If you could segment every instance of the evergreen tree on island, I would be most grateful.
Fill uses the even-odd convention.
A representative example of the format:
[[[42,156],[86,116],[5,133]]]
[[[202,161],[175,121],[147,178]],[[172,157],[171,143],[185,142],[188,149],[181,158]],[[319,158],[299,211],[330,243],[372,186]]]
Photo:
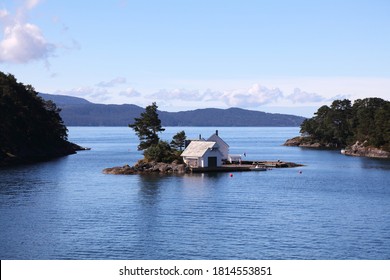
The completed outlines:
[[[145,150],[154,145],[156,145],[159,143],[160,139],[158,135],[159,132],[165,131],[161,124],[161,120],[159,118],[157,111],[158,107],[155,102],[145,108],[145,112],[141,113],[141,117],[133,119],[136,121],[132,124],[129,124],[129,127],[133,129],[139,138],[141,143],[138,146],[138,150]]]
[[[181,144],[177,142],[179,146],[171,145],[166,141],[160,140],[158,133],[166,130],[161,126],[161,121],[159,118],[157,110],[158,107],[155,102],[150,105],[146,107],[144,112],[140,116],[139,118],[134,118],[135,122],[133,124],[129,124],[129,127],[133,129],[137,135],[141,143],[138,146],[138,150],[143,150],[144,160],[148,161],[163,162],[167,163],[172,162],[176,160],[181,161],[180,155],[181,153],[175,148],[181,146]],[[185,138],[185,134],[183,130],[184,135],[180,135]]]
[[[157,110],[158,107],[154,101],[151,105],[147,106],[144,111],[141,113],[139,118],[134,118],[134,123],[127,125],[134,130],[140,141],[138,146],[138,150],[143,150],[144,158],[139,160],[134,166],[126,165],[122,167],[105,168],[102,173],[109,174],[134,174],[156,172],[168,173],[171,172],[178,172],[182,173],[186,171],[185,167],[180,156],[181,152],[171,146],[168,141],[160,140],[158,133],[166,130],[162,127]],[[185,134],[183,131],[177,134]]]
[[[186,138],[185,131],[180,131],[182,132],[178,132],[174,137],[173,135],[173,139],[170,144],[174,149],[178,149],[178,150],[182,151],[185,145]]]

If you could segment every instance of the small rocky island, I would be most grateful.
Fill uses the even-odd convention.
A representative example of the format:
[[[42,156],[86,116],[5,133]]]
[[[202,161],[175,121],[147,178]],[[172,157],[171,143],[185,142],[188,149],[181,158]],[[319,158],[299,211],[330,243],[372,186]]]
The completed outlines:
[[[200,138],[193,140],[187,140],[184,131],[179,132],[175,135],[170,143],[160,140],[157,133],[165,130],[161,125],[157,112],[157,106],[154,102],[152,105],[146,107],[145,112],[141,113],[140,118],[135,118],[135,123],[128,126],[133,128],[141,141],[137,148],[143,151],[144,158],[140,160],[133,166],[128,165],[108,168],[102,170],[104,174],[124,175],[139,174],[151,174],[155,173],[170,174],[178,174],[203,172],[265,171],[271,168],[281,168],[303,166],[290,162],[283,162],[279,160],[274,162],[268,161],[243,161],[240,155],[229,155],[229,146],[219,135],[218,130],[207,139]]]
[[[67,141],[67,129],[62,120],[59,114],[60,110],[53,101],[46,101],[41,98],[31,85],[26,85],[19,83],[13,75],[0,72],[0,166],[5,166],[42,161],[75,153],[83,148],[71,142]]]
[[[135,118],[133,123],[128,126],[134,130],[140,141],[138,146],[138,150],[143,151],[144,158],[140,160],[133,166],[126,165],[109,168],[107,168],[102,171],[104,174],[125,175],[148,173],[184,173],[188,171],[187,167],[180,156],[183,148],[185,146],[186,136],[184,131],[178,132],[169,143],[160,139],[158,133],[165,131],[161,124],[161,120],[159,119],[157,110],[158,106],[154,103],[146,107],[144,112],[141,113],[139,118]]]
[[[265,171],[274,168],[290,168],[303,166],[304,165],[291,162],[271,161],[242,162],[241,164],[230,163],[226,163],[218,167],[211,167],[197,168],[191,167],[184,163],[179,163],[175,161],[172,163],[154,162],[146,162],[141,160],[133,166],[127,165],[103,169],[103,174],[122,175],[147,174],[153,174],[157,173],[164,174],[177,174],[194,173],[217,172],[234,172],[257,171]]]
[[[325,149],[340,149],[342,154],[353,156],[359,156],[377,158],[390,159],[390,102],[384,100],[379,98],[367,98],[362,100],[356,100],[353,105],[348,99],[342,100],[335,100],[330,107],[326,106],[319,108],[314,117],[304,121],[301,126],[301,132],[303,136],[300,136],[289,139],[283,144],[286,146],[294,146]]]

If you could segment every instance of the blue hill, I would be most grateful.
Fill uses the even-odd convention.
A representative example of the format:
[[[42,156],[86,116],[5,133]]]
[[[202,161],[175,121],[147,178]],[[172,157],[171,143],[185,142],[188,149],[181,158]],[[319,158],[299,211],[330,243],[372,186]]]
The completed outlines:
[[[287,127],[300,126],[305,118],[300,116],[285,114],[281,114],[267,113],[259,111],[247,110],[239,108],[219,109],[211,108],[186,111],[174,112],[159,111],[159,116],[162,122],[163,126],[256,126],[268,126]],[[130,123],[143,112],[144,108],[133,104],[115,105],[111,104],[109,105],[92,103],[85,99],[70,96],[43,94],[41,92],[40,96],[47,100],[51,100],[57,104],[62,110],[60,114],[64,122],[68,126],[126,126]]]

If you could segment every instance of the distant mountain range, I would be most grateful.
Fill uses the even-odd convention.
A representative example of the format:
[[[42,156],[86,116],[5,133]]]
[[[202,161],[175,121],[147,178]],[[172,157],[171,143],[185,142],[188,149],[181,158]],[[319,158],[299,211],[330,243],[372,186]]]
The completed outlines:
[[[293,127],[300,126],[305,118],[300,116],[281,114],[267,113],[259,111],[248,110],[237,108],[222,109],[210,108],[187,111],[175,112],[158,111],[163,126],[252,126],[256,127],[260,126]],[[60,114],[66,126],[126,126],[134,121],[134,117],[139,117],[140,113],[144,111],[144,108],[132,104],[116,105],[109,105],[92,103],[85,99],[76,97],[40,93],[39,95],[46,100],[51,100],[57,104],[62,110]]]

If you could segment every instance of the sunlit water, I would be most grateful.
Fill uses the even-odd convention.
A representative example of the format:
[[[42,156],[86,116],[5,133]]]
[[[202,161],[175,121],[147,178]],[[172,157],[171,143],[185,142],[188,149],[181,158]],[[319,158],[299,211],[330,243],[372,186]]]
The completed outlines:
[[[322,151],[281,146],[286,139],[299,134],[299,128],[219,128],[219,134],[230,146],[230,153],[247,155],[246,160],[284,160],[305,164],[304,168],[276,169],[264,172],[235,172],[231,178],[228,173],[173,175],[139,175],[121,176],[101,174],[103,168],[135,163],[142,155],[136,150],[138,140],[130,128],[85,127],[70,127],[70,140],[93,149],[45,163],[0,169],[0,259],[390,259],[390,161],[342,156],[338,151]],[[177,132],[184,129],[189,138],[208,137],[216,128],[169,128],[160,136],[168,140]]]

